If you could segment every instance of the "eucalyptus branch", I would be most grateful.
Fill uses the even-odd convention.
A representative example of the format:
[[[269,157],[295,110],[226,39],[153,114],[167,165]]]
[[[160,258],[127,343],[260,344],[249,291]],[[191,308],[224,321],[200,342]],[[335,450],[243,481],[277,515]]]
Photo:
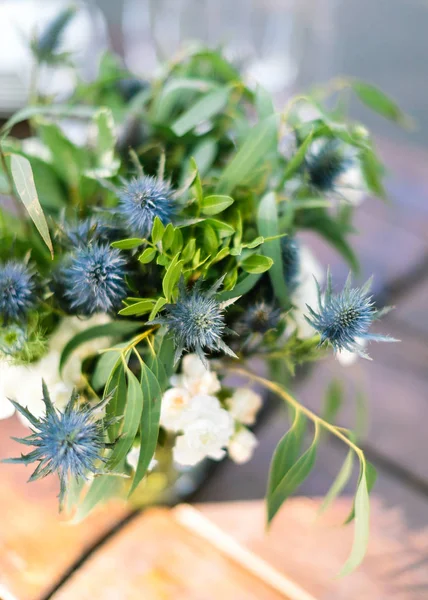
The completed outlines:
[[[338,438],[354,451],[360,461],[361,465],[365,466],[365,457],[363,451],[342,433],[341,429],[329,423],[303,405],[290,394],[281,386],[262,377],[256,375],[244,369],[236,367],[226,367],[226,371],[234,373],[238,375],[244,376],[262,385],[266,388],[285,400],[291,406],[296,410],[301,412],[311,420],[314,424],[322,427]]]
[[[6,156],[0,143],[0,158],[1,164],[5,174],[8,184],[9,189],[8,191],[11,198],[13,199],[18,215],[23,222],[28,232],[28,227],[27,216],[26,212],[19,197],[16,192],[14,182],[6,161]]]

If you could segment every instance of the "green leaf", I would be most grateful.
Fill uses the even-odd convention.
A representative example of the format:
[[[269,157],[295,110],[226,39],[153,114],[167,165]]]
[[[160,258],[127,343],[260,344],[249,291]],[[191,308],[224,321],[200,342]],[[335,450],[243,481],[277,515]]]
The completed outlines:
[[[179,137],[184,135],[193,129],[198,125],[210,119],[222,111],[227,104],[230,93],[230,87],[223,87],[209,92],[196,102],[182,115],[175,121],[171,127],[172,131]]]
[[[268,496],[272,495],[284,476],[291,468],[296,461],[299,454],[305,431],[307,421],[300,411],[295,412],[293,423],[288,431],[280,440],[274,452],[271,463],[269,474],[267,494]]]
[[[319,510],[319,514],[324,513],[331,504],[340,494],[343,491],[350,479],[352,474],[355,455],[353,450],[351,449],[348,453],[342,466],[335,480],[324,498]]]
[[[36,188],[34,182],[33,174],[30,162],[25,157],[15,154],[11,154],[11,172],[17,192],[20,198],[51,254],[52,258],[54,257],[54,252],[47,223],[39,201]]]
[[[208,80],[192,78],[175,78],[167,82],[158,98],[154,102],[152,110],[152,118],[155,123],[164,124],[168,121],[175,108],[180,104],[182,105],[183,99],[190,101],[196,95],[202,93],[206,93],[218,87],[216,84]]]
[[[290,159],[285,168],[283,179],[284,182],[291,178],[296,172],[300,167],[306,156],[307,151],[312,141],[313,136],[313,132],[310,132],[298,149],[294,156]]]
[[[103,397],[104,398],[111,394],[112,395],[106,407],[106,415],[108,419],[114,419],[119,416],[123,415],[125,409],[126,401],[127,387],[123,358],[115,352],[111,354],[117,359],[106,382]],[[117,440],[121,426],[121,422],[119,421],[111,424],[108,430],[108,434],[110,442],[114,442]]]
[[[290,303],[287,287],[285,282],[280,241],[281,239],[277,238],[269,241],[265,241],[262,248],[264,255],[272,259],[273,263],[269,273],[275,295],[283,308],[288,308]],[[270,192],[262,198],[259,206],[257,219],[259,234],[265,238],[274,237],[279,235],[278,218],[276,196],[274,192]]]
[[[116,345],[117,352],[111,351],[103,353],[99,358],[95,367],[92,377],[92,386],[97,390],[106,384],[119,359],[121,350],[128,344],[126,343]]]
[[[100,504],[104,503],[109,499],[117,496],[120,489],[123,485],[121,479],[113,475],[101,475],[94,479],[86,495],[78,507],[75,515],[72,520],[72,523],[78,523],[84,520],[93,509]]]
[[[333,423],[337,414],[339,411],[342,405],[344,397],[344,392],[343,387],[340,381],[336,380],[332,380],[328,386],[325,398],[325,403],[322,415],[322,418],[329,423]]]
[[[268,523],[272,523],[271,522],[284,502],[301,484],[308,476],[315,464],[319,435],[319,427],[315,423],[315,432],[312,444],[292,466],[285,473],[273,491],[269,493],[267,499],[268,519]]]
[[[149,316],[149,321],[152,321],[165,304],[167,304],[168,300],[163,297],[159,297],[154,306],[152,311]]]
[[[139,302],[135,303],[120,310],[119,314],[123,316],[140,315],[150,313],[154,306],[155,301],[151,299],[144,299]]]
[[[370,148],[364,148],[360,153],[360,159],[363,175],[369,190],[381,198],[386,198],[386,192],[382,182],[382,178],[384,171],[382,164],[380,163],[375,154]]]
[[[270,152],[275,149],[277,145],[278,123],[278,115],[271,115],[252,128],[245,141],[237,153],[224,170],[217,185],[216,192],[219,194],[230,194],[236,186],[243,183],[261,164],[265,163]]]
[[[347,575],[357,568],[361,564],[366,552],[369,539],[370,517],[370,508],[369,493],[366,464],[362,464],[362,471],[355,498],[355,503],[354,507],[355,513],[355,521],[354,538],[350,556],[341,570],[338,577],[343,577]]]
[[[372,85],[359,80],[353,80],[351,84],[354,91],[360,100],[371,109],[387,119],[395,122],[403,126],[407,126],[409,123],[409,119],[401,110],[396,102],[394,101],[378,88]]]
[[[136,322],[131,321],[119,320],[92,327],[76,335],[67,343],[63,349],[60,360],[60,373],[68,359],[75,349],[87,341],[101,337],[123,337],[136,331],[141,328],[141,324]]]
[[[196,247],[196,242],[195,238],[190,238],[188,241],[181,254],[181,258],[185,264],[190,261],[191,261],[195,253]]]
[[[213,195],[203,198],[201,209],[203,214],[208,215],[214,215],[219,213],[223,211],[233,204],[234,200],[230,196],[220,195]]]
[[[217,231],[220,238],[229,237],[235,233],[235,229],[229,224],[219,220],[210,218],[205,221],[209,224]]]
[[[153,244],[156,244],[161,240],[165,230],[165,228],[161,220],[156,216],[154,220],[151,236]]]
[[[51,104],[53,105],[38,105],[28,106],[15,113],[3,126],[1,130],[3,139],[7,136],[12,128],[17,124],[23,121],[30,119],[35,116],[45,116],[69,118],[88,119],[94,115],[95,109],[91,107],[81,105],[80,106],[63,104],[59,105]]]
[[[143,394],[140,383],[128,367],[126,371],[128,381],[126,403],[123,420],[123,426],[119,437],[109,458],[109,468],[113,469],[125,459],[133,444],[139,428],[143,406]]]
[[[179,260],[179,255],[176,255],[172,260],[167,270],[162,282],[162,286],[163,292],[167,301],[170,302],[172,299],[173,292],[182,272],[183,266],[183,261]]]
[[[125,250],[132,249],[133,249],[139,246],[145,242],[145,240],[140,238],[127,238],[129,239],[125,239],[117,241],[112,242],[111,245],[112,247]]]
[[[223,291],[218,294],[218,300],[222,302],[233,298],[244,295],[250,291],[257,283],[260,279],[261,275],[250,274],[242,278],[231,290]]]
[[[273,264],[273,260],[266,256],[258,254],[253,254],[248,257],[242,261],[241,265],[242,269],[249,273],[254,274],[260,274],[265,272],[271,268]]]
[[[209,254],[213,254],[217,249],[219,245],[219,241],[217,237],[216,233],[214,229],[210,224],[206,224],[203,230],[203,242],[204,250]]]
[[[199,173],[204,176],[208,173],[213,164],[217,154],[217,141],[215,138],[211,138],[207,137],[200,142],[193,150],[193,157],[198,169]]]
[[[94,120],[97,130],[97,137],[95,150],[96,154],[97,164],[95,168],[85,170],[86,177],[97,178],[110,177],[116,174],[120,165],[120,161],[114,157],[116,142],[115,126],[111,110],[105,107],[101,107],[94,116]]]
[[[162,392],[157,378],[152,371],[145,364],[142,368],[141,379],[141,386],[144,399],[140,428],[141,434],[141,441],[140,452],[134,479],[129,494],[131,495],[145,475],[152,459],[156,449],[159,430],[159,425],[161,409]]]
[[[163,250],[168,250],[171,246],[173,242],[174,236],[174,227],[170,222],[165,229],[162,239],[162,246]]]
[[[261,85],[257,84],[255,99],[255,103],[257,114],[260,120],[262,120],[268,117],[274,113],[274,107],[272,97]]]
[[[155,248],[147,247],[138,258],[139,262],[143,264],[147,264],[151,262],[155,257],[157,253],[157,251]]]

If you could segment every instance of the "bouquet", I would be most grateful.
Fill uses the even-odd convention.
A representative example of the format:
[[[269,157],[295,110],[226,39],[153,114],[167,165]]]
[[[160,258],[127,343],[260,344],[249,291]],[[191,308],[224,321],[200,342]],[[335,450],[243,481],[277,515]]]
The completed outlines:
[[[193,46],[164,66],[154,79],[144,80],[128,72],[119,59],[107,52],[102,56],[96,81],[86,82],[77,76],[73,95],[59,102],[39,94],[36,80],[31,103],[5,123],[1,138],[1,192],[11,201],[0,210],[0,417],[7,418],[16,411],[30,433],[18,441],[29,447],[28,452],[8,461],[36,465],[30,481],[55,473],[60,481],[59,506],[76,507],[78,520],[112,495],[134,496],[159,468],[160,456],[166,451],[175,465],[190,468],[209,458],[217,462],[227,456],[239,463],[249,460],[258,441],[251,429],[263,400],[252,384],[270,391],[289,406],[290,423],[272,458],[266,497],[268,523],[312,470],[323,432],[340,438],[349,454],[327,497],[329,503],[347,484],[356,457],[360,471],[352,519],[356,516],[355,543],[343,573],[351,571],[363,559],[368,523],[368,494],[374,482],[374,469],[366,460],[354,434],[335,424],[333,389],[323,418],[302,405],[288,389],[297,366],[321,359],[332,350],[341,360],[367,355],[366,342],[395,340],[371,333],[371,326],[385,311],[374,306],[369,283],[357,288],[350,275],[342,289],[337,289],[328,270],[298,238],[301,230],[313,230],[340,253],[355,273],[359,263],[349,242],[354,209],[367,194],[383,197],[382,169],[367,129],[347,119],[343,100],[352,91],[371,108],[398,122],[403,118],[395,104],[376,88],[356,80],[340,80],[309,95],[292,98],[279,113],[265,90],[244,80],[239,70],[216,51]],[[61,34],[73,11],[60,15],[31,45],[38,69],[53,69],[64,60],[73,69],[70,57],[59,51]],[[11,135],[14,125],[29,121],[30,133],[23,141]],[[233,390],[229,374],[238,375],[245,384]]]

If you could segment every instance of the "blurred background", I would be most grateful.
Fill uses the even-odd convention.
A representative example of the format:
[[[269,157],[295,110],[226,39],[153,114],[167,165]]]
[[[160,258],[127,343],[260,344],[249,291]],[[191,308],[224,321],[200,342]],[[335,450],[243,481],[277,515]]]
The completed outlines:
[[[316,410],[331,376],[345,380],[349,398],[341,417],[345,425],[355,422],[355,389],[364,389],[370,412],[365,451],[380,473],[376,491],[388,506],[397,506],[413,529],[428,525],[428,444],[426,430],[428,424],[428,168],[428,67],[428,0],[239,0],[102,0],[78,3],[82,10],[67,30],[63,45],[77,57],[83,77],[90,79],[96,71],[99,56],[108,45],[121,55],[127,66],[143,76],[155,72],[163,60],[172,57],[184,41],[198,40],[214,47],[223,46],[229,58],[240,64],[250,80],[259,82],[274,94],[280,108],[292,94],[341,75],[355,76],[383,88],[415,120],[412,131],[402,130],[351,103],[351,115],[366,123],[373,132],[387,169],[388,204],[369,197],[361,206],[356,220],[360,234],[353,240],[363,263],[363,278],[375,272],[375,291],[378,299],[398,307],[382,324],[383,330],[402,340],[402,344],[384,344],[372,349],[373,362],[345,367],[328,360],[295,386],[300,400]],[[26,103],[32,62],[25,41],[68,2],[49,0],[3,0],[0,4],[0,114],[4,119]],[[268,466],[274,447],[284,431],[282,408],[276,404],[261,420],[257,432],[260,442],[252,462],[240,467],[229,462],[219,465],[195,498],[201,501],[260,498],[264,495]],[[327,440],[316,470],[301,491],[311,496],[325,493],[345,456],[342,446]],[[44,92],[64,97],[74,84],[67,68],[43,73],[40,82]],[[308,235],[307,241],[325,265],[330,264],[338,279],[346,277],[347,267],[318,240]]]

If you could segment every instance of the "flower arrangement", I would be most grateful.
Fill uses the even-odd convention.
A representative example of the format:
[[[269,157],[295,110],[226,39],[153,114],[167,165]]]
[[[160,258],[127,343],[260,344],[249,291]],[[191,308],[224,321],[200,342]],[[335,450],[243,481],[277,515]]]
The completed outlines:
[[[291,424],[274,453],[267,489],[268,522],[312,470],[322,430],[339,437],[350,453],[328,496],[330,502],[347,483],[355,456],[359,460],[360,474],[355,501],[356,531],[354,548],[342,572],[349,572],[363,559],[368,518],[368,495],[375,474],[352,433],[338,426],[307,409],[288,390],[297,365],[321,359],[330,349],[345,361],[358,354],[366,358],[366,342],[395,340],[371,333],[371,324],[381,316],[370,294],[370,284],[353,288],[350,276],[342,291],[335,290],[330,275],[298,238],[301,230],[312,230],[334,247],[356,272],[359,264],[348,240],[355,206],[368,194],[383,196],[382,169],[367,129],[347,119],[340,102],[330,111],[324,105],[325,89],[311,96],[293,98],[279,114],[266,91],[243,80],[238,69],[217,52],[200,47],[186,50],[151,82],[134,77],[111,53],[102,56],[97,79],[89,83],[77,79],[74,94],[61,104],[32,91],[34,102],[11,118],[2,130],[0,186],[13,203],[0,209],[0,416],[8,419],[15,411],[32,432],[19,441],[31,448],[14,462],[37,463],[30,481],[56,472],[60,481],[60,505],[77,506],[77,519],[114,494],[132,496],[156,468],[158,452],[170,447],[175,464],[191,467],[207,458],[218,461],[227,455],[238,464],[249,460],[258,441],[251,430],[263,400],[251,387],[254,382],[283,399],[290,408]],[[59,53],[60,34],[73,14],[66,12],[31,44],[37,64],[50,68],[69,57]],[[375,88],[361,82],[339,80],[333,87],[333,96],[353,90],[369,107],[398,122],[403,118],[394,103]],[[11,136],[12,126],[29,118],[31,135],[22,141]],[[231,388],[226,376],[232,372],[246,378],[246,387]],[[251,365],[257,357],[272,374],[265,377]],[[312,441],[304,451],[304,439],[311,431]]]

